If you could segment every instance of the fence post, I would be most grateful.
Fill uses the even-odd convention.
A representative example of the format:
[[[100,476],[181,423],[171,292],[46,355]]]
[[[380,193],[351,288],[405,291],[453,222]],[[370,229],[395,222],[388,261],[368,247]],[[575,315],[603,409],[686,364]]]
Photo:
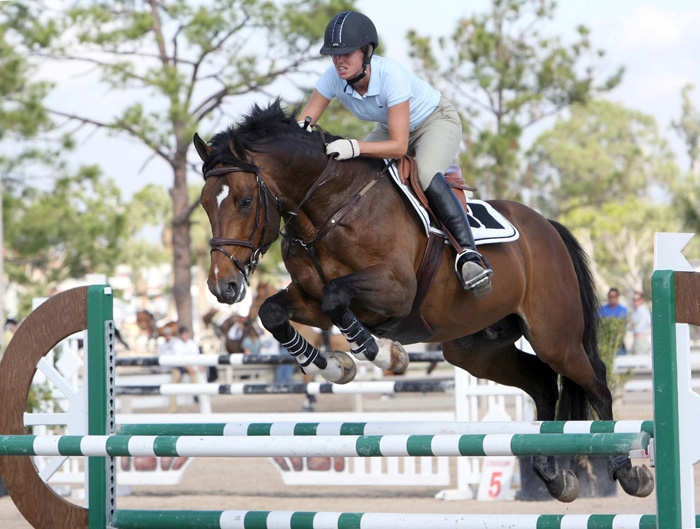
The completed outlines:
[[[115,433],[114,380],[114,340],[113,299],[111,287],[104,285],[96,285],[88,287],[87,316],[87,348],[85,353],[86,373],[83,383],[88,384],[88,435],[106,435]],[[88,481],[86,502],[89,507],[89,529],[104,529],[109,525],[116,506],[115,501],[116,491],[114,459],[110,457],[90,457],[86,460]]]

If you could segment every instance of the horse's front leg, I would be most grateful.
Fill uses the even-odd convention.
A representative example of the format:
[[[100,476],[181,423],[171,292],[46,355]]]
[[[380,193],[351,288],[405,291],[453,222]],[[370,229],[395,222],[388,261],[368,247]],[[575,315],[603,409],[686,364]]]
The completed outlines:
[[[408,305],[407,314],[413,300],[405,295],[406,289],[400,288],[385,290],[391,272],[386,266],[378,265],[331,281],[324,286],[321,308],[330,318],[351,345],[351,351],[356,358],[369,361],[381,368],[396,373],[403,373],[408,365],[408,353],[394,342],[387,340],[376,340],[350,309],[351,303],[355,302],[371,310],[384,313],[388,310],[395,310],[399,307]],[[387,318],[396,315],[391,313]],[[388,290],[395,294],[387,294]],[[380,285],[384,286],[379,292]]]
[[[296,331],[290,322],[290,317],[299,322],[317,325],[328,318],[320,309],[318,305],[307,299],[297,285],[292,284],[266,300],[261,306],[258,313],[263,325],[284,348],[294,357],[304,373],[311,375],[319,374],[325,379],[334,383],[344,384],[353,380],[356,374],[356,367],[352,357],[343,352],[336,351],[324,353],[314,347]]]

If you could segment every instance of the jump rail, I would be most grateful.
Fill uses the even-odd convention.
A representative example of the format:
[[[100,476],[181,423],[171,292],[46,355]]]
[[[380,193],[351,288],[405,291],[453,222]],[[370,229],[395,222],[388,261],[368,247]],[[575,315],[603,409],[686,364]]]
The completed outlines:
[[[166,355],[151,357],[124,357],[116,359],[116,366],[141,366],[145,367],[160,366],[170,367],[193,366],[204,366],[211,367],[223,365],[269,365],[296,364],[296,360],[292,356],[270,355],[227,355],[202,354],[198,355]],[[408,352],[408,356],[411,363],[426,362],[444,362],[444,355],[438,351],[428,351],[426,352]]]

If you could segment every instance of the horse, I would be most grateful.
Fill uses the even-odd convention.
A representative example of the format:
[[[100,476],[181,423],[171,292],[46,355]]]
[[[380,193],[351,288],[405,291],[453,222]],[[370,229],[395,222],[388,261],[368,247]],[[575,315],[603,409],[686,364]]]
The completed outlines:
[[[277,100],[265,107],[255,105],[239,124],[215,134],[208,144],[195,134],[193,143],[203,163],[204,182],[200,198],[212,228],[211,259],[208,286],[220,303],[234,304],[244,298],[249,280],[266,251],[280,237],[283,260],[292,282],[269,298],[259,308],[261,322],[308,373],[318,373],[331,382],[346,383],[355,375],[352,357],[318,351],[301,337],[289,320],[326,329],[334,323],[347,338],[356,357],[370,359],[383,368],[395,368],[395,360],[379,357],[373,335],[387,337],[405,344],[421,341],[441,343],[445,360],[475,376],[522,389],[535,400],[537,420],[586,420],[595,412],[600,420],[613,420],[612,396],[606,382],[606,368],[597,350],[597,296],[585,252],[568,229],[520,203],[499,199],[488,203],[512,223],[521,235],[512,242],[479,246],[494,271],[492,293],[480,299],[460,287],[454,271],[455,250],[441,239],[433,245],[404,195],[388,177],[384,160],[362,157],[340,162],[325,155],[325,143],[337,139],[319,129],[305,131]],[[554,498],[572,502],[578,494],[578,480],[572,471],[559,469],[553,456],[532,457],[533,468]],[[642,497],[654,490],[653,478],[647,466],[632,466],[628,456],[608,457],[608,473],[629,494]],[[416,277],[424,260],[436,267],[430,284]],[[525,354],[514,345],[524,335],[537,355]],[[427,249],[436,254],[435,258],[424,257]]]
[[[178,327],[177,322],[171,321],[168,322],[163,325],[158,325],[154,315],[150,312],[146,310],[139,310],[136,315],[136,322],[141,332],[147,334],[149,339],[157,340],[159,337],[163,337],[167,335],[174,336],[176,335]]]

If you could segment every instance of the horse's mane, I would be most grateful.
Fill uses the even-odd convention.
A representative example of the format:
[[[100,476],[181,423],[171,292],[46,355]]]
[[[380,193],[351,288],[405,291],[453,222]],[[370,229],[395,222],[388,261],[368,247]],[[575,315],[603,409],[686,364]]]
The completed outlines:
[[[342,137],[330,133],[324,130],[324,136],[316,129],[310,131],[302,129],[298,124],[297,117],[301,109],[300,105],[287,112],[283,107],[281,100],[277,98],[267,106],[253,105],[249,111],[236,126],[231,126],[213,136],[210,143],[213,149],[211,154],[203,166],[203,173],[218,164],[232,165],[244,168],[253,168],[248,163],[237,158],[231,151],[229,144],[232,139],[239,140],[245,149],[252,152],[267,152],[284,140],[294,140],[296,149],[306,146],[309,152],[315,151],[325,156],[324,142],[329,143]]]

